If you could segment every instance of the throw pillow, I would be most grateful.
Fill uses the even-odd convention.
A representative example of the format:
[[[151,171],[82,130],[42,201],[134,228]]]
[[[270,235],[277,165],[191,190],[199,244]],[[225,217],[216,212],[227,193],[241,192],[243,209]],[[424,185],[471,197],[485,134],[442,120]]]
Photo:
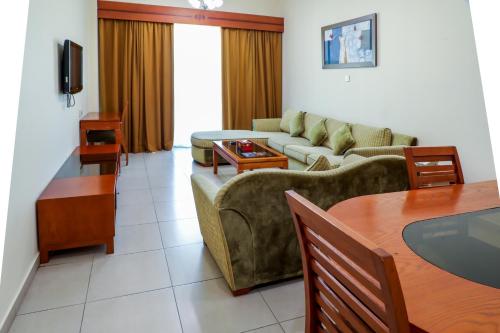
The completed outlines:
[[[354,145],[356,141],[354,139],[351,133],[351,128],[349,124],[346,124],[334,132],[330,139],[330,146],[332,147],[334,155],[341,155],[345,153],[345,151]]]
[[[291,118],[300,112],[289,109],[283,113],[282,118],[280,122],[280,127],[281,131],[288,133],[290,133],[290,129],[289,127]]]
[[[289,125],[290,131],[290,136],[294,137],[298,137],[304,130],[304,112],[299,112],[291,118]]]
[[[318,159],[306,169],[304,170],[307,171],[324,171],[331,170],[332,168],[329,161],[325,156],[321,155],[320,155]]]
[[[327,119],[322,119],[309,130],[308,136],[310,140],[310,141],[314,146],[318,146],[322,144],[327,137],[328,135],[325,123]]]

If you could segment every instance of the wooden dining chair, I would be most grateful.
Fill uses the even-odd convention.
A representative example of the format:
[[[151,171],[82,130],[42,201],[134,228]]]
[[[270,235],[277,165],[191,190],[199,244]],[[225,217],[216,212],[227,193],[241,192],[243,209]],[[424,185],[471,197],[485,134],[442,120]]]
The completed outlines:
[[[101,142],[109,144],[116,143],[116,135],[114,130],[90,130],[87,134],[87,141],[91,144],[99,143]],[[123,128],[125,125],[127,120],[129,103],[126,101],[122,110],[121,115],[122,133],[124,132]],[[122,152],[126,153],[126,165],[128,166],[129,162],[128,147],[122,137],[122,142],[120,143]]]
[[[404,152],[407,163],[407,167],[411,189],[418,189],[438,186],[442,186],[460,184],[464,184],[464,180],[459,157],[456,147],[452,146],[446,147],[405,147]]]
[[[300,246],[304,276],[306,303],[306,333],[373,332],[408,333],[410,328],[403,296],[393,257],[385,251],[356,233],[324,211],[293,191],[287,191],[286,195],[292,214]]]

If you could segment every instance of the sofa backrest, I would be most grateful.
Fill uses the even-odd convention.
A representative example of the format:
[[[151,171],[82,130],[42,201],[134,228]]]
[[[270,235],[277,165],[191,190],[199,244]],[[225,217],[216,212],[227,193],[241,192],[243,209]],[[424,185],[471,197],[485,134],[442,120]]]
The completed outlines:
[[[352,148],[374,147],[387,146],[391,146],[392,136],[392,131],[388,128],[382,128],[374,127],[358,124],[353,124],[351,127],[351,131],[352,135],[356,141]]]
[[[391,145],[394,146],[416,146],[417,144],[417,138],[415,137],[410,136],[393,132],[392,135],[392,140]]]
[[[388,128],[373,127],[360,124],[351,124],[351,131],[356,142],[352,148],[374,147],[391,146],[415,146],[417,143],[417,138],[410,136],[393,132]],[[327,119],[325,124],[327,129],[328,135],[327,139],[322,144],[322,146],[330,147],[329,138],[341,127],[347,123],[333,118],[331,118],[322,116],[307,112],[306,111],[304,119],[304,131],[300,136],[309,140],[309,130],[320,121],[325,118]]]

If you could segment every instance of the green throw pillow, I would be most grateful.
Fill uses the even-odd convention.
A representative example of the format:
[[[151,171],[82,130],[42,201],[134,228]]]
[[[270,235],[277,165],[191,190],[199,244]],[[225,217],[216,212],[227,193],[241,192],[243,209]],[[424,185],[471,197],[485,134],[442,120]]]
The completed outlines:
[[[332,169],[331,165],[329,161],[325,156],[321,155],[320,155],[318,159],[306,169],[304,170],[307,171],[325,171],[330,170]]]
[[[308,133],[308,137],[309,137],[311,142],[314,146],[318,146],[322,144],[327,137],[328,135],[325,123],[327,119],[323,119],[320,121],[312,127],[310,129]]]
[[[334,155],[341,155],[345,153],[348,149],[354,145],[356,141],[354,139],[351,133],[351,126],[348,124],[343,125],[343,126],[333,133],[330,139],[330,146],[332,147]]]
[[[303,112],[299,112],[291,118],[289,125],[290,131],[290,136],[295,137],[297,137],[304,132],[304,119],[305,113]]]
[[[286,110],[283,114],[280,123],[280,128],[282,132],[290,133],[290,121],[295,115],[299,113],[299,111],[297,111],[289,109],[290,110]]]

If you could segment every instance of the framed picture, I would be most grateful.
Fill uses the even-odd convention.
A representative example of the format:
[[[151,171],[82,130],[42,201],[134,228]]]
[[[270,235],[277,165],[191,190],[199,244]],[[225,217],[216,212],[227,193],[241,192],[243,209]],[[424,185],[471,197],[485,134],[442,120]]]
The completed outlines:
[[[322,38],[322,51],[323,69],[340,68],[373,67],[377,66],[377,18],[376,14],[372,14],[355,19],[323,27],[321,32]]]

